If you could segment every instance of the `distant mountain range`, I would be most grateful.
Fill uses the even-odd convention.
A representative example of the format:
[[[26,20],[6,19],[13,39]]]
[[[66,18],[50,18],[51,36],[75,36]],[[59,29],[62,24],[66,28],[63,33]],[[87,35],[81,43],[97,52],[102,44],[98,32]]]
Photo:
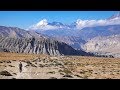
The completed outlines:
[[[91,40],[94,38],[99,37],[112,37],[114,35],[119,35],[120,33],[120,12],[117,13],[106,19],[102,20],[83,20],[79,19],[75,22],[69,25],[66,25],[59,22],[55,22],[49,23],[48,22],[46,19],[42,20],[38,23],[34,25],[29,28],[30,31],[34,31],[38,33],[40,33],[46,35],[50,37],[52,37],[57,40],[65,43],[69,45],[75,49],[78,50],[82,50],[86,51],[86,48],[85,50],[84,45],[88,45],[90,41]],[[107,50],[103,52],[108,52]],[[117,46],[119,49],[120,46]],[[116,46],[115,44],[114,47],[116,47]],[[102,42],[99,40],[98,40],[98,41]],[[110,41],[113,42],[115,41]],[[107,38],[103,38],[105,39]],[[88,44],[86,44],[87,42]],[[93,51],[94,53],[94,50]]]
[[[93,53],[94,51],[95,54],[104,55],[102,54],[107,55],[111,55],[115,57],[120,57],[120,34],[116,35],[108,36],[101,37],[103,36],[96,37],[88,41],[84,46],[84,50],[88,52],[92,52]]]
[[[60,22],[52,22],[50,23],[45,19],[42,20],[36,24],[33,25],[28,28],[28,30],[24,30],[16,27],[12,27],[0,26],[0,51],[14,52],[23,53],[30,53],[56,55],[94,55],[90,53],[94,53],[96,55],[110,55],[114,57],[120,57],[120,51],[119,53],[120,44],[119,39],[120,41],[119,35],[120,37],[120,12],[117,13],[108,18],[104,20],[83,20],[79,19],[75,22],[69,25],[64,24]]]

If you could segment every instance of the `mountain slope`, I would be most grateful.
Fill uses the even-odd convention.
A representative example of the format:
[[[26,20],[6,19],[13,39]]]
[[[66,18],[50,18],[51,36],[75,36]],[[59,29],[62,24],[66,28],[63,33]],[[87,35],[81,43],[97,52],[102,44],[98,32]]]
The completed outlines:
[[[102,37],[98,36],[100,37],[96,37],[88,41],[84,46],[84,50],[88,52],[96,52],[100,54],[108,54],[112,55],[116,57],[120,57],[120,34],[118,35],[106,36]]]
[[[87,27],[82,29],[77,32],[77,36],[81,36],[81,38],[85,39],[83,40],[88,40],[98,36],[109,36],[113,35],[120,34],[120,25],[109,25],[107,26],[101,26],[91,27]]]
[[[72,47],[77,50],[81,50],[82,48],[81,47],[87,42],[84,40],[80,38],[82,37],[72,36],[56,36],[53,38],[61,42],[64,42]]]
[[[38,33],[41,33],[50,37],[54,37],[55,38],[59,41],[61,41],[65,43],[66,43],[71,46],[75,49],[81,49],[82,47],[86,42],[86,41],[91,39],[95,37],[102,36],[109,36],[113,35],[120,34],[120,12],[119,12],[117,13],[116,13],[109,18],[108,19],[94,20],[85,20],[77,19],[77,21],[69,25],[64,24],[60,22],[53,22],[49,23],[46,19],[41,20],[41,21],[34,25],[29,28],[29,31],[33,31],[32,30]]]
[[[27,31],[17,28],[12,27],[8,27],[0,26],[0,50],[3,51],[9,52],[26,53],[30,53],[41,54],[58,55],[88,55],[87,53],[81,50],[82,51],[78,51],[74,49],[70,46],[62,42],[58,42],[58,41],[51,38],[48,38],[37,33],[33,31]]]

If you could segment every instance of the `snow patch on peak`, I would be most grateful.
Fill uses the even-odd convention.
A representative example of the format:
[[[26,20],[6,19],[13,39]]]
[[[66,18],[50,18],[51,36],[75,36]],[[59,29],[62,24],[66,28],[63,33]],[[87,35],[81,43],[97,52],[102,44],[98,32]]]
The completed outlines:
[[[42,20],[35,25],[37,26],[46,26],[48,23],[46,19],[44,19]]]
[[[53,22],[49,23],[46,19],[44,19],[40,21],[36,24],[29,27],[29,30],[44,30],[42,31],[47,30],[54,30],[65,29],[78,30],[82,29],[86,27],[93,27],[100,26],[115,25],[119,25],[120,23],[120,12],[118,12],[118,13],[111,16],[111,18],[107,19],[92,20],[83,20],[79,19],[75,22],[73,24],[67,25],[63,24],[60,22]]]
[[[29,27],[29,30],[42,30],[42,31],[47,30],[51,30],[64,29],[62,28],[66,29],[65,28],[67,29],[68,27],[60,22],[56,22],[48,23],[49,22],[45,19],[44,19],[40,21],[36,24]]]
[[[29,27],[29,30],[50,30],[53,29],[51,30],[58,29],[58,27],[57,26],[49,25],[48,21],[45,19],[42,20],[38,22],[38,23],[33,25]]]

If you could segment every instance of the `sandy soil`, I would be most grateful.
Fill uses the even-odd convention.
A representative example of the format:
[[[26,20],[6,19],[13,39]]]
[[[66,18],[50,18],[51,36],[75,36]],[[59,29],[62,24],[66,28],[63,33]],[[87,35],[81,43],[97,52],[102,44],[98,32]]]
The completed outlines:
[[[75,56],[57,56],[39,55],[30,55],[24,54],[6,53],[0,53],[0,79],[120,79],[120,58],[111,58],[93,57]],[[20,61],[22,64],[22,72],[20,72],[19,67]]]

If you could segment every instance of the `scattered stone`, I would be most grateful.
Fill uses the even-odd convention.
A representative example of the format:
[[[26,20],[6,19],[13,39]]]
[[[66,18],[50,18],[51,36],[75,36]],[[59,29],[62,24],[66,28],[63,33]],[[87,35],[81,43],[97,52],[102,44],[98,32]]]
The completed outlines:
[[[74,78],[70,75],[64,75],[63,77]]]
[[[0,63],[3,63],[1,60]]]
[[[12,74],[16,75],[18,74],[14,73]]]
[[[11,67],[15,67],[16,66],[8,65]]]
[[[69,79],[67,78],[59,78],[62,79]]]
[[[44,65],[40,64],[39,63],[39,67],[44,67]]]
[[[29,65],[24,66],[27,67],[31,65]]]
[[[11,74],[7,71],[2,71],[1,70],[0,75],[8,76],[12,76],[12,74]]]
[[[17,78],[13,78],[11,79],[15,79]]]
[[[25,62],[29,65],[27,66],[38,67],[36,66],[32,63],[29,61]]]
[[[64,75],[65,74],[60,72],[60,75]]]
[[[7,63],[11,63],[11,61],[6,61]]]
[[[47,72],[47,74],[50,73],[51,74],[55,74],[55,71],[49,71],[51,72]]]
[[[58,79],[55,77],[51,77],[48,79]]]
[[[36,60],[31,61],[33,62],[37,62],[37,58]]]
[[[68,75],[68,74],[72,74],[73,73],[69,70],[65,68],[66,69],[60,71],[63,72]]]
[[[73,75],[78,77],[80,78],[82,78],[84,77],[77,75]]]

